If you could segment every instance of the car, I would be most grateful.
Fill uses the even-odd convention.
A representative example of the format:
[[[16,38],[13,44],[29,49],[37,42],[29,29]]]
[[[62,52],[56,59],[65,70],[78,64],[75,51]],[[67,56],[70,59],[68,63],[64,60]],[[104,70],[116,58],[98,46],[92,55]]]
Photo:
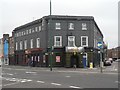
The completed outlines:
[[[104,61],[104,66],[111,66],[111,61],[107,60]]]
[[[114,62],[120,62],[120,59],[118,59]]]

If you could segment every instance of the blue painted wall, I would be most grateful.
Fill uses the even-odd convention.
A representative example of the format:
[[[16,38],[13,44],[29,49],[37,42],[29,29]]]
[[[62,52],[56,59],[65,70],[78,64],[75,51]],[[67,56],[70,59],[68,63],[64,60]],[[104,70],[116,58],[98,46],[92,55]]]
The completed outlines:
[[[4,58],[6,59],[8,56],[8,41],[6,39],[4,42]]]

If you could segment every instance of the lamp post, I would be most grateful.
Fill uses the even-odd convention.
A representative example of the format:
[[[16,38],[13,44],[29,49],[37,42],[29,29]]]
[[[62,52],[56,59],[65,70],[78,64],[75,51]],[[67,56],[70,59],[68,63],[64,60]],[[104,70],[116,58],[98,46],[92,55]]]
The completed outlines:
[[[50,71],[52,71],[52,53],[53,49],[52,44],[52,36],[50,36],[50,43],[49,41],[50,45]],[[52,11],[51,8],[52,10],[51,4],[51,0],[50,1],[50,13],[49,26],[49,32],[50,34],[48,35],[51,35],[51,30],[50,32],[51,28],[51,15]]]

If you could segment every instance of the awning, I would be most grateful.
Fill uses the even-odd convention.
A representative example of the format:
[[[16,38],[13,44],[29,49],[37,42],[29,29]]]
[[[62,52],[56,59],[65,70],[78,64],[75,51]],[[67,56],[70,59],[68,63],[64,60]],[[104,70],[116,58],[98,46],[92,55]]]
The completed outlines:
[[[82,52],[84,49],[84,47],[66,47],[66,52]]]

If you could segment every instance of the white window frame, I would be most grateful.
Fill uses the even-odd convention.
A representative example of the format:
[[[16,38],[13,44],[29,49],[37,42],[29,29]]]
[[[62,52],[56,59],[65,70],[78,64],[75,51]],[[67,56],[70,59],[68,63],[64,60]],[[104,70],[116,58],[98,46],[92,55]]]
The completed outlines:
[[[54,36],[54,46],[57,47],[62,47],[62,36]],[[60,38],[60,45],[57,45],[57,40],[56,42],[57,38]]]
[[[82,23],[82,30],[87,30],[87,24],[86,23]]]
[[[74,23],[69,23],[69,30],[74,30]]]
[[[42,29],[41,25],[38,27],[40,32]]]
[[[16,50],[18,50],[18,42],[16,42],[15,46],[16,44]]]
[[[68,47],[75,47],[75,36],[70,36],[68,36]],[[73,41],[73,46],[70,46],[70,45],[69,41]],[[74,39],[72,40],[70,40],[71,37]]]
[[[28,34],[28,30],[26,30],[26,34]]]
[[[24,43],[24,49],[27,49],[27,40],[25,40]]]
[[[30,47],[33,48],[33,39],[31,39],[30,42]]]
[[[32,31],[30,30],[32,29],[29,29],[29,33],[30,35]]]
[[[22,36],[24,35],[23,30],[21,33],[22,33],[21,37]]]
[[[88,47],[88,36],[81,36],[81,46],[86,47]],[[86,38],[86,45],[83,45],[83,43],[82,38]]]
[[[32,33],[34,33],[35,32],[33,27],[32,29]]]
[[[40,38],[37,38],[36,41],[36,47],[39,48],[40,48]]]
[[[61,28],[61,23],[55,23],[55,28],[58,30],[62,29]]]
[[[35,31],[38,32],[38,27],[35,27]]]
[[[20,41],[20,50],[24,49],[23,48],[23,41]]]

